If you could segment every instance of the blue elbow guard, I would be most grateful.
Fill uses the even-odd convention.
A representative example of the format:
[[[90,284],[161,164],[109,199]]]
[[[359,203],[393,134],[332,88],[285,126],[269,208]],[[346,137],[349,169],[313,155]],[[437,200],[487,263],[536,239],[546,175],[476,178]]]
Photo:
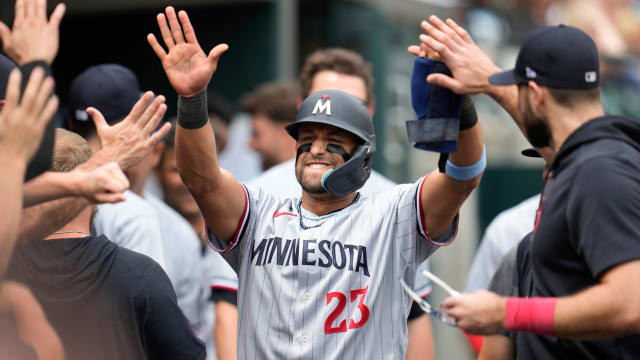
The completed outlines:
[[[409,141],[418,149],[443,153],[451,153],[457,151],[457,144],[459,125],[459,121],[461,114],[462,97],[443,87],[432,85],[426,82],[426,77],[433,73],[442,73],[451,76],[450,71],[443,62],[424,58],[417,57],[414,63],[411,85],[412,104],[418,120],[409,120],[406,124]]]

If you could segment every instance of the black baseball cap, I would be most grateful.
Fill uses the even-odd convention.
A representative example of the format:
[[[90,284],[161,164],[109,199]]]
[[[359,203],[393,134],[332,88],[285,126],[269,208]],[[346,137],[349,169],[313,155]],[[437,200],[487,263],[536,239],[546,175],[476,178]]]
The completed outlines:
[[[561,25],[541,27],[537,28],[528,33],[523,42],[518,55],[514,69],[494,74],[489,77],[489,82],[494,85],[510,85],[526,83],[531,80],[540,85],[558,89],[592,89],[598,87],[600,82],[598,50],[593,40],[584,32],[574,27]]]
[[[116,122],[124,118],[142,95],[137,77],[131,70],[124,66],[117,64],[101,64],[89,68],[77,76],[72,82],[70,89],[69,104],[70,116],[74,123],[83,124],[92,124],[92,120],[85,110],[89,106],[94,107],[102,113],[108,123]]]
[[[0,100],[4,100],[6,97],[6,90],[8,83],[8,79],[10,74],[13,69],[17,68],[17,65],[7,57],[1,54],[0,55]]]

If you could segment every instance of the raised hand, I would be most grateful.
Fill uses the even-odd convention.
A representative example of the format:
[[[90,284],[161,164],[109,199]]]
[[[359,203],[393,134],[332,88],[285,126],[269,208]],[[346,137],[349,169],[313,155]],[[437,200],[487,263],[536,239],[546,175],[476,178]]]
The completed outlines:
[[[56,56],[59,46],[59,26],[66,9],[64,4],[61,3],[57,5],[48,21],[46,15],[47,9],[46,0],[16,0],[15,7],[15,16],[12,30],[4,23],[0,22],[0,38],[3,44],[4,52],[15,62],[21,66],[27,63],[38,60],[51,64]]]
[[[124,120],[110,127],[101,113],[93,107],[87,109],[94,122],[103,149],[107,154],[107,158],[111,161],[116,161],[122,169],[126,169],[136,164],[143,158],[152,151],[153,147],[167,134],[171,127],[169,123],[164,124],[159,130],[152,134],[160,122],[167,109],[164,96],[160,95],[155,98],[153,92],[147,91],[138,101]]]
[[[117,163],[112,162],[90,171],[86,171],[80,167],[75,169],[69,174],[73,174],[75,180],[75,184],[72,188],[74,195],[82,196],[94,203],[113,203],[126,200],[123,192],[129,188],[129,181]]]
[[[43,69],[39,67],[32,72],[21,99],[20,94],[21,75],[18,69],[14,69],[9,76],[5,103],[0,112],[0,151],[4,158],[21,161],[25,167],[38,148],[45,128],[48,122],[54,115],[58,107],[58,100],[56,96],[51,96],[54,86],[54,80],[50,77],[45,78]]]
[[[452,20],[448,18],[445,23],[436,16],[432,15],[428,21],[421,21],[421,27],[426,33],[419,36],[422,45],[413,45],[408,48],[409,53],[423,57],[428,56],[443,61],[452,72],[453,78],[442,74],[431,74],[427,79],[428,83],[448,88],[459,94],[487,93],[489,86],[488,77],[500,70],[473,41],[467,32]]]
[[[215,47],[206,55],[198,43],[195,32],[185,11],[178,12],[180,23],[173,7],[166,7],[166,16],[162,13],[157,15],[157,21],[165,44],[168,50],[168,54],[152,34],[147,35],[147,40],[160,60],[170,82],[178,94],[183,97],[190,97],[205,91],[212,77],[216,70],[219,58],[229,47],[225,44],[220,44]]]

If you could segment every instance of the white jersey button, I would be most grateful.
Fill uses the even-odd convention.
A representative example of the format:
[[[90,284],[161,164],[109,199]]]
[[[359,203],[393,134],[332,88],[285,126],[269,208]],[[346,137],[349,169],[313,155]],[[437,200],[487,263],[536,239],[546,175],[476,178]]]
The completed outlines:
[[[307,343],[308,341],[309,340],[307,335],[303,334],[301,337],[302,344],[303,343]]]
[[[311,294],[307,292],[307,293],[304,294],[304,300],[306,301],[310,299],[311,295]]]

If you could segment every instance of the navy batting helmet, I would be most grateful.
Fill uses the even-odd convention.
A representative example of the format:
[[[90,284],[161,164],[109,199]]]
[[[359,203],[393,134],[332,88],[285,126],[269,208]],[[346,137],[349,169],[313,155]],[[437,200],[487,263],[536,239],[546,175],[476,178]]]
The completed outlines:
[[[342,91],[334,90],[323,90],[310,95],[303,101],[297,114],[296,120],[286,127],[288,133],[297,140],[300,126],[305,123],[315,123],[331,125],[344,130],[358,137],[361,141],[344,164],[325,173],[322,178],[322,186],[333,195],[339,197],[343,196],[359,189],[365,184],[371,173],[376,146],[374,127],[372,119],[364,103],[359,99]]]

